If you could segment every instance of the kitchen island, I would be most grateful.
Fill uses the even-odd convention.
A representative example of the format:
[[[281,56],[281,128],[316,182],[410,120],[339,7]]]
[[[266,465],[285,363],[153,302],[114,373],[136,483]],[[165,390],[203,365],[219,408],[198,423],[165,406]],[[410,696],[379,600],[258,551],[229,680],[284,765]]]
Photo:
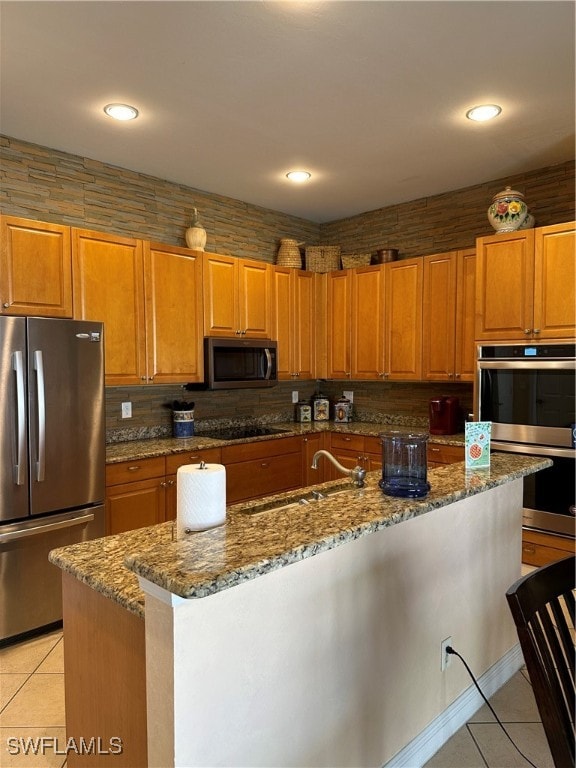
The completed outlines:
[[[337,480],[318,487],[343,491],[311,505],[289,505],[299,494],[291,493],[229,508],[226,525],[175,541],[172,522],[54,551],[50,559],[63,570],[63,582],[68,736],[122,737],[126,752],[94,760],[70,754],[68,765],[233,766],[304,766],[417,765],[439,748],[468,714],[469,680],[459,665],[440,671],[440,642],[450,635],[454,646],[495,691],[522,663],[503,593],[520,574],[522,477],[549,466],[549,460],[494,453],[490,472],[466,473],[462,463],[430,471],[431,492],[423,501],[384,497],[377,485],[379,473],[369,473],[366,489],[354,489]],[[82,704],[90,687],[97,692],[92,706]]]

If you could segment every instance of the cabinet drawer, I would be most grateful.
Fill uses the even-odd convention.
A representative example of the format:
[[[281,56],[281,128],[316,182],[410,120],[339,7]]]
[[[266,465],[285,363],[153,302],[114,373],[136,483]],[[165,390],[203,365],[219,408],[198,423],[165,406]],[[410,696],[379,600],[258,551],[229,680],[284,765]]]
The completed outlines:
[[[382,445],[381,438],[377,437],[369,436],[364,437],[364,449],[365,453],[375,454],[381,456],[382,452]]]
[[[332,433],[330,438],[331,448],[334,449],[341,449],[353,451],[361,454],[364,452],[365,440],[364,436],[360,435],[353,435],[336,433]]]
[[[166,456],[166,475],[170,475],[176,473],[179,467],[189,464],[197,464],[203,461],[207,463],[221,463],[221,448],[212,448]]]
[[[464,446],[457,446],[445,445],[437,443],[429,443],[427,452],[428,454],[428,460],[437,464],[447,464],[464,461]]]
[[[234,463],[247,461],[255,459],[294,453],[301,454],[301,437],[294,437],[245,443],[228,446],[222,446],[221,451],[222,462],[226,465]]]
[[[163,476],[165,473],[165,457],[161,457],[123,462],[115,464],[110,464],[106,466],[106,486]]]
[[[302,483],[302,463],[300,453],[291,453],[283,456],[273,456],[242,462],[232,463],[226,467],[227,504],[232,504],[240,501],[281,492],[300,487]]]
[[[573,539],[566,538],[533,531],[522,530],[522,562],[525,564],[539,567],[559,560],[573,554],[575,543]]]

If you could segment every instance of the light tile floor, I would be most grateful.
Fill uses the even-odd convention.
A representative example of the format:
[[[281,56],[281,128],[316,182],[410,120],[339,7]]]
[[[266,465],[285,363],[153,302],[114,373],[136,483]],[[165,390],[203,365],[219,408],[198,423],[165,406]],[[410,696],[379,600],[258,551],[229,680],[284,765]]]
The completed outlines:
[[[0,768],[62,768],[66,765],[64,752],[66,743],[65,726],[63,650],[62,632],[55,632],[0,650]],[[446,744],[427,764],[425,768],[514,768],[528,765],[515,751],[485,705]],[[554,768],[525,669],[518,673],[492,697],[491,703],[520,749],[540,768]],[[39,745],[41,736],[45,737],[43,754],[24,754],[23,747],[27,738]]]

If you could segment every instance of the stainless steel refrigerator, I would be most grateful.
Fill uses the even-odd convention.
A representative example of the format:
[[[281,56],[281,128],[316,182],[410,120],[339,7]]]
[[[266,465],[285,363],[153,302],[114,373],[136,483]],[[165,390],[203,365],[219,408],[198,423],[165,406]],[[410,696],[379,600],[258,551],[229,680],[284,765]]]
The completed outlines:
[[[39,318],[0,317],[0,644],[6,644],[39,629],[56,624],[62,617],[60,570],[47,560],[51,549],[104,535],[105,452],[103,324],[97,322]]]

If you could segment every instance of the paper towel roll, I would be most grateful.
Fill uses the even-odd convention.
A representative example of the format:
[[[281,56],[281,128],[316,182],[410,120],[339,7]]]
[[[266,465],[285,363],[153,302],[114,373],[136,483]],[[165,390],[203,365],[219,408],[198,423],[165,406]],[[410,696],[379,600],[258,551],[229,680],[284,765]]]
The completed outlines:
[[[225,467],[220,464],[202,464],[182,465],[177,472],[177,529],[179,538],[185,537],[187,530],[195,531],[208,529],[224,523],[226,516],[226,478]]]

